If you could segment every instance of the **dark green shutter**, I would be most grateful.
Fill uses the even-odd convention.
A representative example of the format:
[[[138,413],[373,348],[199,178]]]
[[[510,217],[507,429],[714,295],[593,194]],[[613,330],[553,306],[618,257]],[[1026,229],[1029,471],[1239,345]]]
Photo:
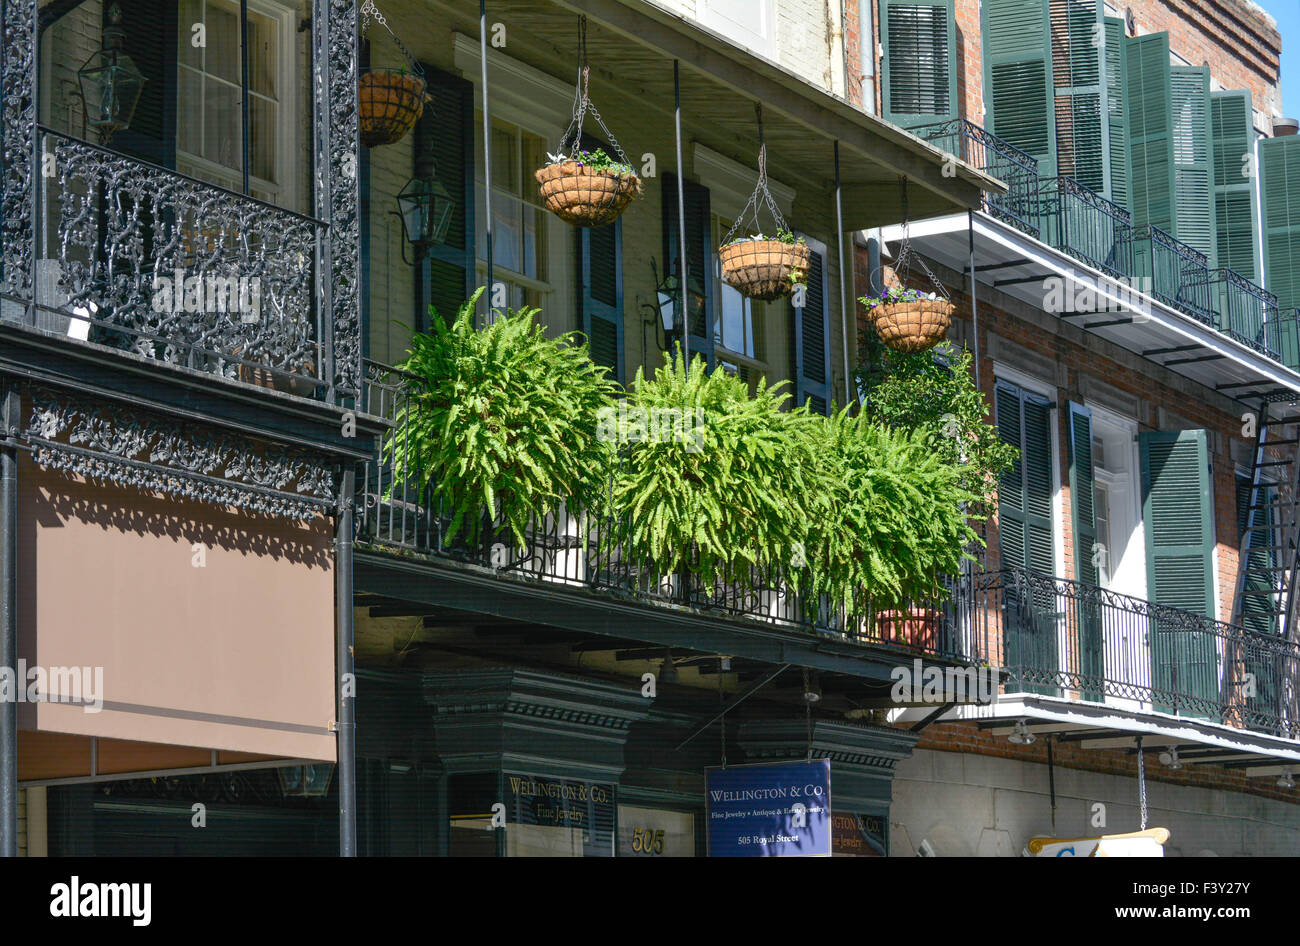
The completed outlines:
[[[995,393],[996,418],[1000,439],[1020,450],[1014,466],[1000,479],[998,494],[999,541],[1002,567],[1024,569],[1050,579],[1055,571],[1052,519],[1052,471],[1050,405],[1046,400],[1009,383],[997,381]],[[1037,593],[1023,595],[1013,581],[1005,589],[1004,642],[1004,661],[1008,668],[1020,668],[1023,673],[1022,684],[1025,690],[1053,695],[1058,689],[1048,684],[1059,670],[1057,638],[1058,618],[1054,596],[1040,588]]]
[[[119,5],[123,16],[120,24],[124,31],[123,52],[129,55],[146,78],[130,126],[113,134],[111,145],[114,150],[169,168],[176,167],[176,137],[178,80],[177,76],[178,26],[178,8],[175,0],[132,0]],[[109,26],[108,15],[114,5],[106,2],[103,6],[104,25]],[[187,24],[185,40],[189,37]]]
[[[1262,140],[1259,144],[1264,245],[1265,276],[1268,289],[1277,295],[1280,308],[1300,307],[1300,135]]]
[[[1167,32],[1126,38],[1124,46],[1129,150],[1129,206],[1135,227],[1153,225],[1171,233],[1174,229],[1174,155],[1172,129],[1171,78]]]
[[[1210,147],[1209,69],[1205,67],[1180,67],[1171,68],[1171,102],[1173,110],[1173,136],[1175,167],[1175,207],[1174,234],[1178,239],[1205,254],[1211,267],[1216,266],[1215,240],[1216,230]]]
[[[1258,281],[1256,259],[1256,234],[1257,219],[1254,196],[1254,179],[1250,172],[1253,162],[1254,131],[1251,92],[1244,90],[1215,92],[1211,96],[1211,129],[1217,260],[1219,266],[1230,268],[1250,280]]]
[[[1249,546],[1266,546],[1274,544],[1271,539],[1273,518],[1269,503],[1277,500],[1277,493],[1271,485],[1261,484],[1259,502],[1263,508],[1256,509],[1255,528],[1247,534],[1248,516],[1252,484],[1249,477],[1239,475],[1236,479],[1236,491],[1238,531],[1241,538],[1238,568],[1248,568],[1243,587],[1239,618],[1241,626],[1260,633],[1275,634],[1277,630],[1275,608],[1280,598],[1273,593],[1273,583],[1264,578],[1276,564],[1278,557],[1274,551],[1249,550]]]
[[[1098,555],[1110,555],[1112,550],[1099,547],[1096,524],[1094,472],[1092,453],[1091,412],[1084,406],[1071,402],[1069,406],[1069,470],[1074,542],[1075,577],[1080,583],[1099,587]],[[1101,607],[1095,599],[1082,594],[1078,599],[1076,618],[1080,624],[1077,628],[1078,664],[1084,685],[1082,690],[1086,698],[1102,698],[1105,674],[1104,668]]]
[[[810,262],[804,299],[805,306],[795,307],[792,298],[789,305],[794,334],[796,404],[808,403],[813,412],[825,415],[830,412],[830,346],[826,278],[826,256],[810,247]]]
[[[575,239],[578,245],[578,266],[581,327],[589,342],[590,357],[595,364],[609,368],[612,377],[622,383],[624,379],[624,340],[621,220],[612,224],[598,228],[578,228]]]
[[[689,346],[692,359],[697,355],[703,356],[711,367],[714,363],[713,344],[714,309],[712,288],[713,264],[717,252],[712,242],[710,200],[708,188],[686,180],[683,185],[685,205],[687,291],[689,310]],[[670,172],[662,175],[662,215],[664,242],[665,272],[678,276],[681,262],[678,249],[680,224],[677,208],[677,177]]]
[[[946,121],[958,117],[954,0],[932,0],[928,2],[901,0],[881,0],[882,92],[885,119],[905,128]]]
[[[1212,559],[1215,545],[1206,430],[1150,432],[1139,435],[1149,601],[1213,618],[1215,607]],[[1185,621],[1152,621],[1151,648],[1154,686],[1158,694],[1173,694],[1185,700],[1180,702],[1170,696],[1158,695],[1155,702],[1160,709],[1176,708],[1194,715],[1205,715],[1208,709],[1184,702],[1189,697],[1212,701],[1218,696],[1218,663],[1214,636]]]
[[[436,131],[430,138],[438,179],[456,200],[445,242],[429,249],[430,304],[440,318],[449,323],[454,318],[460,306],[473,292],[479,283],[476,267],[475,244],[473,150],[474,145],[473,86],[471,82],[446,72],[424,66],[430,100],[420,121],[436,124]]]
[[[1125,26],[1121,19],[1106,17],[1104,21],[1105,35],[1104,60],[1108,135],[1110,192],[1104,195],[1117,204],[1126,207],[1129,201],[1129,179],[1128,124],[1125,89],[1124,50]]]
[[[1107,173],[1110,129],[1106,106],[1108,90],[1105,81],[1105,35],[1103,19],[1104,8],[1100,0],[1050,0],[1057,164],[1059,173],[1073,178],[1102,196],[1110,196]],[[1040,166],[1040,175],[1050,176],[1051,170]]]
[[[1050,176],[1056,172],[1056,154],[1054,111],[1054,86],[1051,65],[1049,10],[1047,0],[984,0],[981,8],[986,116],[988,129],[1038,160],[1040,175]]]

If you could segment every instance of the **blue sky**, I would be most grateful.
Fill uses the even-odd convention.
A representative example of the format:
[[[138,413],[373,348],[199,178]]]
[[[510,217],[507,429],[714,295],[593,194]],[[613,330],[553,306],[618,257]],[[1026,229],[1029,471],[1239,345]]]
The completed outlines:
[[[1281,78],[1283,115],[1290,117],[1300,117],[1300,0],[1255,0],[1277,20],[1278,29],[1282,39]]]

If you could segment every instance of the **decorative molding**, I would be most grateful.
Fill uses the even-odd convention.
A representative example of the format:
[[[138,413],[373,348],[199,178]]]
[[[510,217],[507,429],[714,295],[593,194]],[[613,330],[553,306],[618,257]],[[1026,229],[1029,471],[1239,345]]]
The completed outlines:
[[[25,300],[30,299],[32,286],[32,259],[36,196],[32,171],[36,117],[35,57],[37,0],[2,0],[3,46],[4,50],[2,81],[3,107],[3,180],[0,194],[0,231],[3,235],[4,258],[0,289]]]
[[[496,117],[502,105],[507,107],[504,117],[513,120],[525,119],[527,124],[534,125],[539,121],[555,129],[556,140],[547,146],[558,146],[558,139],[572,120],[574,86],[498,50],[489,53],[488,65],[492,112]],[[474,86],[477,107],[482,107],[480,40],[458,33],[452,33],[455,66]]]
[[[269,516],[299,520],[331,513],[338,502],[333,464],[324,455],[288,449],[138,410],[35,388],[31,390],[32,404],[25,434],[32,447],[32,459],[41,468],[102,483],[159,492],[174,498],[232,507]]]

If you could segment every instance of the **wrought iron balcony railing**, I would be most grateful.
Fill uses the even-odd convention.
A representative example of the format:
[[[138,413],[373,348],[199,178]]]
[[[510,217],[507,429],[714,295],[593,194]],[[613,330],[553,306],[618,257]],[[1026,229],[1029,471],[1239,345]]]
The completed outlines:
[[[1211,298],[1218,316],[1218,327],[1221,332],[1276,360],[1281,360],[1277,349],[1270,347],[1265,325],[1278,320],[1279,314],[1276,296],[1247,279],[1232,269],[1223,268],[1210,271]]]
[[[1080,261],[1113,277],[1127,279],[1132,275],[1131,242],[1131,214],[1070,177],[1042,178],[1039,191],[1039,221],[1042,241],[1069,254]]]
[[[1300,371],[1300,309],[1279,310],[1277,317],[1265,323],[1265,343],[1267,348],[1279,362],[1292,369]]]
[[[991,215],[1033,236],[1038,236],[1038,163],[1035,158],[1006,141],[965,119],[955,119],[950,121],[908,129],[914,134],[946,152],[1006,183],[1009,190],[1004,194],[984,194],[985,210]]]
[[[74,339],[107,345],[162,361],[309,396],[323,386],[328,373],[317,290],[318,248],[326,223],[43,128],[38,133],[40,149],[53,173],[34,176],[37,227],[32,235],[32,305],[13,295],[5,299],[4,317],[34,320],[36,326]]]
[[[1133,277],[1137,281],[1135,287],[1164,303],[1212,326],[1216,321],[1211,298],[1209,268],[1206,255],[1175,238],[1160,228],[1150,225],[1137,228],[1132,232]]]
[[[1143,711],[1171,713],[1300,740],[1300,644],[1215,620],[1187,610],[1166,606],[1076,582],[1017,569],[979,575],[959,593],[953,607],[962,628],[954,634],[966,648],[1002,670],[1001,682],[1007,691],[1025,691]]]
[[[493,570],[501,578],[549,583],[558,587],[580,588],[651,605],[689,609],[717,616],[756,622],[790,632],[822,634],[860,643],[900,643],[918,652],[964,660],[951,600],[908,603],[903,609],[873,608],[868,599],[854,612],[823,597],[798,593],[791,570],[775,564],[752,568],[723,580],[707,580],[690,564],[675,574],[658,574],[629,537],[629,516],[625,511],[584,509],[570,506],[533,518],[521,549],[484,509],[484,537],[468,543],[463,536],[448,539],[451,518],[432,496],[432,488],[417,486],[418,475],[396,476],[395,468],[418,469],[418,458],[406,457],[396,465],[379,450],[358,477],[358,542],[367,547],[420,554]],[[408,399],[403,373],[374,362],[366,362],[365,406],[368,412],[391,421],[403,418]]]

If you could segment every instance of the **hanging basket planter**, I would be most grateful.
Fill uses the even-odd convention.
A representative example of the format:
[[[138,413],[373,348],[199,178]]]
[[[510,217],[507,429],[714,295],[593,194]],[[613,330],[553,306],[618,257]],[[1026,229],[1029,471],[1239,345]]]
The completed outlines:
[[[928,297],[914,290],[891,290],[880,298],[862,298],[862,303],[868,307],[868,317],[876,333],[887,346],[900,352],[915,353],[931,349],[946,337],[955,309],[952,303],[942,298]]]
[[[643,188],[640,178],[626,165],[612,165],[599,149],[596,153],[579,152],[577,158],[565,158],[542,167],[535,174],[544,207],[567,223],[582,227],[599,227],[614,223],[634,198],[641,195]]]
[[[796,286],[805,282],[810,258],[807,243],[760,237],[746,238],[729,243],[721,247],[719,253],[723,280],[747,298],[764,301],[771,301],[790,294]]]
[[[394,143],[402,139],[413,127],[422,114],[428,98],[424,78],[402,70],[381,69],[368,72],[361,77],[359,88],[360,134],[362,144],[371,148]]]

